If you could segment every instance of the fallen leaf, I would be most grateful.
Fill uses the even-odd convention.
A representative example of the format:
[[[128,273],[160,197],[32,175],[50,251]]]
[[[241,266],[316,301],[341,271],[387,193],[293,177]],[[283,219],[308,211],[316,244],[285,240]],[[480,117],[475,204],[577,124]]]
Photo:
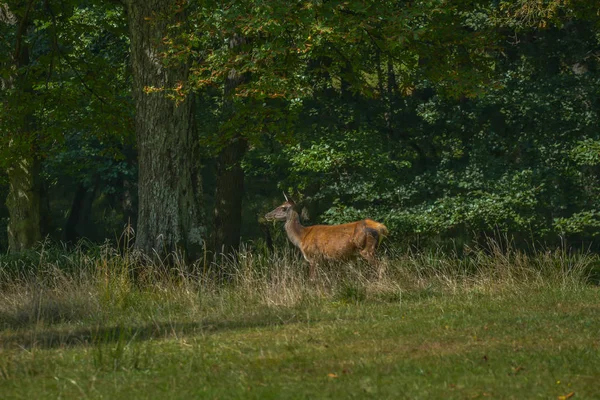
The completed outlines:
[[[525,370],[525,368],[521,366],[517,366],[512,368],[512,373],[507,374],[510,376],[512,375],[512,376],[516,375],[520,372],[524,370]]]
[[[565,395],[559,396],[558,395],[558,400],[566,400],[574,396],[575,392],[571,392]]]
[[[334,373],[329,373],[327,376],[331,378],[338,378],[338,375]]]

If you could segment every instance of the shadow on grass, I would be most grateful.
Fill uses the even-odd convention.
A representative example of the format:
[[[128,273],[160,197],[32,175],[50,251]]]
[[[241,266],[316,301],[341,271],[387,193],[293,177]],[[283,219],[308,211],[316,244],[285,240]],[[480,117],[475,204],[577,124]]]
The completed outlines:
[[[38,330],[34,328],[25,332],[19,332],[0,336],[0,348],[48,349],[120,343],[138,342],[153,339],[162,339],[187,336],[210,334],[222,331],[274,326],[302,322],[302,316],[290,310],[286,313],[255,315],[251,317],[232,320],[204,320],[196,322],[160,322],[128,326],[122,325],[104,326],[100,325],[76,329],[42,328]]]

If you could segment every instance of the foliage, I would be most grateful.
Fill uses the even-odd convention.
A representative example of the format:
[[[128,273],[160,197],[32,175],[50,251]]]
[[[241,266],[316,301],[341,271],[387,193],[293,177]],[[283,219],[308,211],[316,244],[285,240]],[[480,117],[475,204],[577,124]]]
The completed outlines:
[[[545,10],[547,21],[533,27],[501,8],[497,13],[482,19],[481,9],[472,9],[463,16],[494,25],[498,32],[507,29],[502,39],[504,56],[495,56],[495,76],[486,89],[475,96],[449,97],[441,84],[425,78],[424,69],[417,65],[411,73],[421,78],[410,91],[389,91],[384,81],[380,99],[361,95],[345,96],[341,88],[322,83],[322,89],[302,104],[295,143],[283,146],[281,150],[290,164],[288,176],[280,187],[297,189],[310,202],[317,202],[324,222],[335,223],[367,217],[383,220],[396,234],[396,239],[421,240],[430,237],[478,238],[486,232],[502,231],[524,240],[558,240],[558,236],[566,234],[578,240],[588,238],[597,227],[596,212],[598,208],[598,96],[600,89],[597,59],[589,56],[600,51],[600,41],[591,21],[573,18],[575,11],[569,11],[569,17],[550,16],[559,11]],[[395,69],[386,77],[403,84]],[[319,82],[319,73],[313,73],[315,82]]]
[[[127,63],[122,59],[128,45],[125,35],[122,16],[118,9],[91,4],[79,7],[65,2],[65,7],[53,9],[51,5],[44,9],[34,9],[30,29],[25,40],[30,49],[30,63],[17,73],[26,75],[30,90],[24,92],[18,87],[3,94],[2,150],[6,152],[14,148],[7,146],[7,141],[22,139],[14,134],[15,126],[23,115],[32,114],[35,119],[35,135],[22,145],[25,151],[33,139],[41,148],[40,157],[45,157],[63,143],[68,132],[81,132],[106,138],[110,137],[122,141],[126,140],[129,126],[127,93],[122,91],[127,75]],[[2,54],[12,54],[11,47],[17,46],[12,35],[8,35],[8,40],[2,43]],[[14,67],[7,60],[3,60],[4,74],[9,74]],[[3,29],[13,32],[12,26],[2,25]],[[10,162],[11,158],[6,153],[3,162]]]
[[[190,17],[194,25],[191,33],[188,26],[175,25],[169,43],[173,48],[166,56],[170,61],[191,55],[195,63],[191,70],[189,89],[196,89],[221,84],[232,67],[242,74],[250,74],[252,78],[236,89],[238,96],[257,98],[274,98],[303,99],[314,93],[313,73],[328,74],[332,85],[348,84],[352,92],[373,96],[376,92],[381,66],[377,61],[382,57],[393,63],[403,77],[402,84],[407,87],[415,84],[415,79],[426,77],[440,83],[440,89],[445,88],[455,93],[468,92],[479,81],[473,77],[486,75],[493,63],[490,52],[486,20],[486,2],[455,2],[451,5],[438,1],[424,1],[415,3],[343,1],[324,2],[320,1],[285,3],[276,1],[258,2],[250,1],[190,3]],[[248,38],[241,51],[226,45],[236,34]],[[478,11],[477,17],[466,12],[472,7]]]
[[[130,82],[128,59],[128,43],[122,8],[100,2],[79,3],[66,1],[61,5],[30,3],[34,5],[28,15],[30,28],[25,31],[24,43],[29,49],[30,62],[17,70],[9,58],[0,60],[3,76],[18,75],[25,81],[3,92],[0,99],[0,131],[0,167],[6,168],[23,154],[31,154],[42,161],[45,192],[54,206],[63,210],[53,213],[52,237],[58,237],[69,207],[70,195],[77,186],[112,195],[123,190],[123,180],[135,181],[135,176],[132,128],[132,103],[127,86]],[[0,44],[0,54],[13,54],[16,43],[15,26],[1,23],[0,27],[6,34],[6,40]],[[33,122],[27,135],[21,133],[22,119],[26,116]],[[24,13],[17,5],[9,4],[18,16]]]
[[[284,190],[303,202],[312,222],[338,223],[365,217],[379,219],[391,228],[393,240],[411,244],[442,239],[477,240],[491,232],[502,231],[522,241],[592,241],[598,229],[600,169],[599,103],[600,95],[600,19],[595,8],[585,2],[568,0],[368,2],[354,0],[293,2],[243,0],[176,2],[168,12],[185,13],[187,19],[177,19],[164,38],[160,60],[165,65],[192,60],[187,81],[172,88],[145,88],[166,91],[174,101],[193,91],[196,101],[195,116],[201,142],[205,192],[210,200],[215,182],[212,167],[215,155],[234,137],[250,142],[243,166],[246,175],[243,236],[255,240],[260,230],[256,221]],[[23,85],[2,92],[0,154],[4,169],[19,152],[33,152],[44,161],[44,177],[56,197],[50,200],[53,214],[65,214],[74,186],[96,190],[118,214],[123,211],[118,199],[135,189],[136,172],[133,136],[127,28],[122,8],[110,2],[65,3],[61,6],[33,3],[31,28],[25,32],[32,63],[18,72],[10,58],[19,33],[13,24],[0,24],[4,39],[0,44],[1,77],[21,77]],[[33,117],[33,135],[14,136],[27,114]],[[230,94],[224,86],[232,69],[245,78]],[[23,3],[9,2],[18,17],[24,15]],[[232,47],[241,36],[244,43]]]

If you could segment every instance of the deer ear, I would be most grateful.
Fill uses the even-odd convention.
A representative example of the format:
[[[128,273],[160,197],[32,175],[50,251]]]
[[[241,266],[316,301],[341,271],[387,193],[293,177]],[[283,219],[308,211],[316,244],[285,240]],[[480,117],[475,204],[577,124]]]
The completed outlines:
[[[294,200],[290,197],[288,197],[284,192],[284,196],[287,202],[292,204],[294,205],[296,204]]]

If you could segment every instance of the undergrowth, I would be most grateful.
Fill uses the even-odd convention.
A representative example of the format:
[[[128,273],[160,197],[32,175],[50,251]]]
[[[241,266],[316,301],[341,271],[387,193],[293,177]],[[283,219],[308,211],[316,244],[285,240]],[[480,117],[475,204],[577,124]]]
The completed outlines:
[[[222,256],[210,263],[203,260],[190,264],[183,262],[181,257],[171,257],[169,262],[145,257],[133,251],[121,251],[110,246],[94,246],[82,241],[74,250],[41,244],[39,248],[20,257],[0,256],[0,328],[81,321],[111,321],[118,324],[121,318],[142,320],[167,318],[171,315],[183,313],[187,316],[215,316],[235,312],[288,308],[325,301],[355,302],[374,301],[396,301],[413,296],[441,296],[459,293],[496,293],[552,287],[573,290],[592,283],[599,262],[597,254],[582,252],[568,252],[563,249],[545,250],[529,253],[513,249],[509,244],[490,241],[485,247],[467,249],[461,256],[439,252],[422,252],[388,253],[381,259],[379,269],[358,261],[354,262],[322,265],[314,282],[307,279],[307,265],[292,248],[286,248],[270,254],[243,249],[234,256]]]

